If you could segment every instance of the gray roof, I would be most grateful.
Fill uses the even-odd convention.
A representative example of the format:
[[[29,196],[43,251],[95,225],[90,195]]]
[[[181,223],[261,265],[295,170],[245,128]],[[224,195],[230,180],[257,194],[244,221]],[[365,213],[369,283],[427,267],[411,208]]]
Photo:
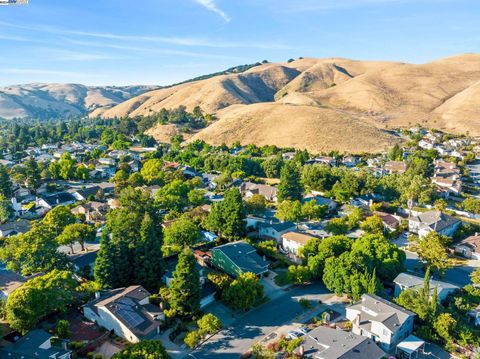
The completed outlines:
[[[377,359],[382,358],[386,353],[377,346],[372,339],[341,330],[320,326],[310,332],[304,336],[304,341],[302,345],[304,349],[304,357],[309,358],[334,359]]]
[[[360,311],[360,324],[370,322],[380,322],[388,328],[393,333],[397,331],[404,323],[410,317],[416,314],[378,296],[370,294],[364,294],[361,301],[351,306],[350,309]]]
[[[261,223],[260,226],[266,228],[271,228],[278,232],[287,231],[285,230],[290,230],[297,227],[296,226],[295,223],[288,221],[284,222],[276,223]]]
[[[246,242],[242,241],[238,241],[219,246],[211,249],[211,251],[221,251],[234,263],[244,272],[251,272],[258,275],[265,272],[268,268],[269,262],[265,260],[257,254],[255,248]]]
[[[460,220],[451,216],[445,214],[440,211],[434,210],[436,211],[430,211],[421,213],[413,217],[412,220],[419,222],[425,225],[438,232],[455,224],[461,221]]]
[[[128,328],[139,338],[147,336],[155,330],[161,323],[155,320],[152,316],[159,312],[151,313],[152,305],[141,305],[139,302],[151,295],[148,291],[141,286],[131,286],[126,288],[120,288],[107,291],[101,292],[100,298],[91,301],[85,305],[95,312],[97,312],[97,308],[102,307],[106,308],[114,317]]]
[[[401,273],[394,279],[394,283],[395,283],[407,288],[419,288],[419,287],[423,288],[424,284],[424,278],[414,275],[407,273]],[[453,284],[441,281],[430,279],[429,282],[431,292],[436,286],[439,292],[444,289],[459,289],[459,287]]]
[[[32,358],[39,359],[49,359],[62,356],[69,352],[59,348],[53,347],[46,349],[39,348],[40,346],[50,339],[51,335],[47,332],[43,330],[32,330],[23,337],[13,344],[0,349],[0,358],[19,359],[28,359]]]

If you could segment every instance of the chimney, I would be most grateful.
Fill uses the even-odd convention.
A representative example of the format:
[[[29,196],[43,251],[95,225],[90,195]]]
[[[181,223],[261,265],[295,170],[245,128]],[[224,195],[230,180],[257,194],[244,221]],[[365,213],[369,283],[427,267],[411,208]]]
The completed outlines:
[[[360,325],[360,314],[357,314],[354,320],[354,325],[357,327],[361,326]]]

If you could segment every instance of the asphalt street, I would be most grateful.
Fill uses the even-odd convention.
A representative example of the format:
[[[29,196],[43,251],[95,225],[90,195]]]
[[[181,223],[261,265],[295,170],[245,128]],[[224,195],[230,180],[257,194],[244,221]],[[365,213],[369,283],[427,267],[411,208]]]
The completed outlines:
[[[218,333],[190,354],[188,358],[222,358],[220,359],[234,358],[238,359],[241,355],[248,351],[255,342],[259,341],[266,335],[270,333],[280,326],[294,323],[297,316],[304,313],[298,301],[302,298],[313,300],[324,300],[332,295],[324,286],[314,283],[314,284],[294,288],[288,291],[283,295],[258,307],[237,320],[228,328]]]

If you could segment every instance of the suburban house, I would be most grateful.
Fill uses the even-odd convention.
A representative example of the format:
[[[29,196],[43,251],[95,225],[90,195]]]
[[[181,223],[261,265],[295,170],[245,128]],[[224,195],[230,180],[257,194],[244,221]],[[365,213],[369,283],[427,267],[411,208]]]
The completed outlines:
[[[461,224],[460,220],[453,217],[445,214],[437,210],[432,211],[424,212],[413,216],[409,220],[409,231],[418,234],[420,238],[425,236],[429,233],[434,231],[442,235],[448,236],[452,236]]]
[[[462,190],[462,183],[460,174],[460,170],[455,163],[448,162],[441,160],[436,160],[434,163],[434,175],[432,178],[432,183],[438,187],[438,192],[448,199],[449,194],[459,195]]]
[[[393,352],[398,344],[413,332],[414,313],[407,310],[378,296],[369,294],[363,294],[360,302],[346,308],[346,318],[352,322],[352,333],[371,338],[386,352]]]
[[[32,330],[13,344],[0,348],[0,358],[23,359],[71,359],[71,351],[65,348],[55,347],[53,346],[51,341],[52,335],[43,330]]]
[[[90,186],[88,187],[73,191],[72,194],[78,202],[79,201],[83,201],[87,200],[91,197],[95,197],[96,195],[101,189],[99,186]]]
[[[100,202],[95,201],[91,201],[84,204],[79,205],[71,209],[71,213],[76,214],[85,215],[85,220],[88,222],[104,222],[107,212],[109,208],[108,204]]]
[[[281,240],[281,235],[287,232],[292,231],[296,229],[295,223],[287,221],[288,222],[274,223],[259,223],[259,237],[267,237],[275,239],[279,244]]]
[[[0,225],[0,238],[5,237],[26,233],[30,228],[31,226],[29,221],[25,220],[20,220],[18,221],[13,222],[9,222]]]
[[[71,194],[67,192],[59,192],[59,193],[48,196],[42,197],[37,198],[36,203],[39,206],[44,207],[48,209],[53,209],[54,207],[62,205],[62,206],[66,206],[75,203],[76,201],[75,197]]]
[[[418,290],[424,288],[424,278],[419,277],[411,274],[405,273],[400,273],[394,280],[395,286],[395,290],[394,294],[397,298],[401,292],[407,289],[413,289]],[[460,288],[455,285],[445,282],[430,279],[429,282],[430,296],[432,295],[435,287],[437,288],[438,301],[442,301],[446,299],[448,295],[454,292]]]
[[[375,212],[374,214],[379,217],[382,221],[385,228],[387,230],[391,232],[395,231],[400,225],[401,223],[401,217],[393,215],[388,213],[382,212]]]
[[[317,195],[316,195],[314,191],[312,194],[309,194],[305,196],[302,200],[302,204],[313,200],[318,205],[327,207],[329,211],[334,211],[337,207],[337,203],[333,200],[329,198],[324,197]]]
[[[242,197],[247,199],[251,197],[256,194],[264,196],[267,201],[273,202],[277,202],[277,194],[278,190],[277,187],[272,186],[263,184],[258,184],[251,182],[243,182],[240,186],[240,190]]]
[[[286,233],[281,236],[282,242],[282,248],[287,252],[291,254],[298,255],[299,251],[312,237],[312,236],[299,232],[291,231]]]
[[[389,161],[385,163],[384,167],[387,173],[390,174],[396,173],[399,174],[403,174],[407,171],[407,166],[406,162],[400,161]]]
[[[236,242],[228,243],[211,249],[212,261],[212,265],[227,273],[233,277],[236,277],[243,273],[250,272],[260,276],[268,271],[269,262],[259,256],[254,247],[243,241],[238,241]]]
[[[0,272],[0,300],[7,300],[9,295],[15,290],[25,283],[27,279],[23,276],[19,274],[3,268]]]
[[[96,293],[95,299],[83,306],[83,311],[86,318],[100,326],[133,343],[152,338],[159,333],[161,322],[164,318],[164,314],[160,308],[148,302],[151,294],[141,286],[136,285],[125,288],[120,288]]]
[[[356,166],[359,162],[359,160],[357,157],[351,156],[347,156],[342,159],[342,164],[347,167],[351,168]]]
[[[75,254],[68,256],[72,263],[74,271],[78,273],[79,272],[82,274],[93,274],[93,270],[98,253],[99,248],[96,248],[90,251]]]
[[[336,166],[337,162],[337,161],[334,157],[328,156],[320,156],[313,159],[307,161],[306,164],[314,164],[316,163],[321,164],[328,165],[332,167]]]
[[[456,243],[454,246],[455,253],[459,254],[466,258],[480,260],[480,235],[476,234],[476,235],[468,237],[460,242]]]
[[[370,338],[341,330],[329,328],[324,326],[320,326],[307,333],[303,338],[303,342],[296,352],[304,358],[327,359],[380,359],[386,356],[385,352],[376,345],[374,341]]]

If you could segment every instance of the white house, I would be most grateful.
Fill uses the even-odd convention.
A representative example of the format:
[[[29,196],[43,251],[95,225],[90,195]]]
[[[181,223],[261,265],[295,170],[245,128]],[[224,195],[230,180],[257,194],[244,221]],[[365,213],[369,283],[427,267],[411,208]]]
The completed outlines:
[[[448,236],[452,236],[461,224],[460,220],[453,217],[445,214],[437,210],[432,211],[424,212],[413,216],[409,220],[409,231],[418,234],[420,238],[425,236],[429,233],[434,231],[442,235]]]
[[[363,294],[360,302],[346,308],[346,318],[352,322],[352,333],[371,338],[386,352],[393,352],[398,344],[412,333],[415,314],[376,295]]]
[[[287,252],[298,256],[299,251],[312,237],[312,236],[302,233],[294,231],[290,231],[281,235],[283,249]]]
[[[95,299],[83,306],[83,311],[86,318],[100,326],[133,343],[152,338],[159,333],[161,322],[165,317],[161,309],[154,305],[149,303],[149,298],[151,294],[141,286],[131,286],[126,288],[120,288],[96,293]]]
[[[295,223],[286,221],[288,222],[274,223],[259,223],[259,236],[273,238],[279,243],[281,242],[281,235],[287,232],[292,231],[296,229]]]

